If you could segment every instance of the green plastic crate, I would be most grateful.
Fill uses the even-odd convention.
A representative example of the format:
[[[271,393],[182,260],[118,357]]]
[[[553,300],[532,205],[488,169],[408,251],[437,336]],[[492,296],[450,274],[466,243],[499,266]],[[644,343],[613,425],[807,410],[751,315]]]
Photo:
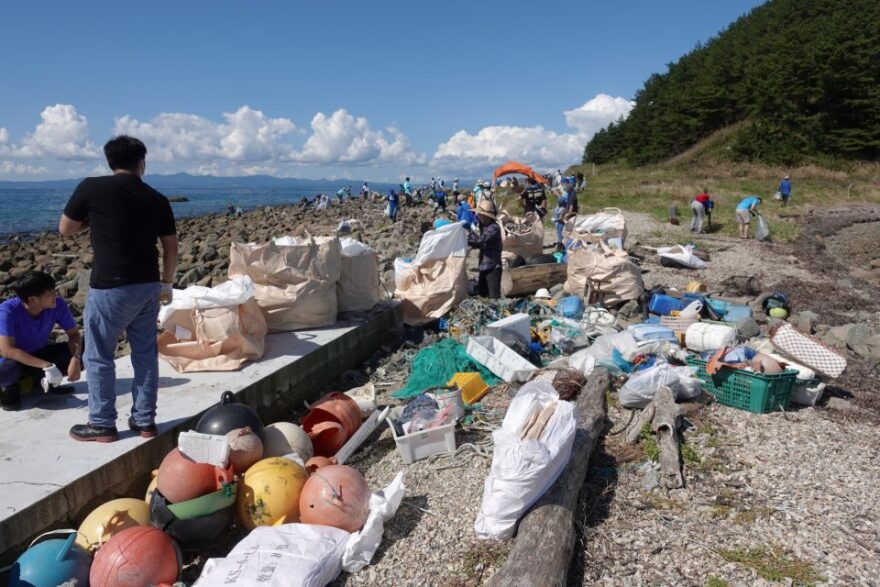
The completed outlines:
[[[793,385],[796,379],[797,371],[787,370],[782,373],[771,375],[724,367],[714,375],[708,375],[706,371],[706,361],[693,357],[688,357],[688,364],[698,368],[696,375],[703,383],[705,391],[713,396],[722,404],[759,414],[783,409],[788,406]]]

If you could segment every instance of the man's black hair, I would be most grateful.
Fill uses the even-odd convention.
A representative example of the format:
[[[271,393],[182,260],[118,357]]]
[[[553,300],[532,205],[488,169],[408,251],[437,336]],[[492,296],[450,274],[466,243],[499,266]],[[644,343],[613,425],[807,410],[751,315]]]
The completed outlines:
[[[107,142],[104,146],[104,151],[108,164],[112,170],[125,170],[133,173],[137,172],[139,163],[144,160],[146,156],[147,150],[143,142],[136,138],[125,135],[119,135]]]
[[[47,273],[36,271],[30,271],[21,276],[15,284],[14,289],[16,294],[21,300],[25,302],[31,297],[38,297],[46,293],[55,289],[56,283],[54,279]]]

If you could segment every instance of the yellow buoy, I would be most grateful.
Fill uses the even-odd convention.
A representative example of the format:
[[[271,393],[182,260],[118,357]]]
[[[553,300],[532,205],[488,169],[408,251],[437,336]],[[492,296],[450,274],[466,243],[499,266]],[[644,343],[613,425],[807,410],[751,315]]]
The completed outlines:
[[[78,530],[76,544],[87,550],[97,549],[115,534],[123,530],[138,526],[145,526],[150,524],[150,518],[149,507],[145,501],[133,498],[122,498],[109,501],[93,510],[83,521]]]
[[[242,523],[250,530],[260,526],[270,526],[300,521],[299,504],[300,493],[308,477],[306,470],[296,462],[282,457],[272,457],[257,462],[245,472],[237,500],[237,514]]]
[[[698,280],[692,280],[687,284],[686,289],[686,293],[705,293],[707,290],[707,286],[702,282]]]

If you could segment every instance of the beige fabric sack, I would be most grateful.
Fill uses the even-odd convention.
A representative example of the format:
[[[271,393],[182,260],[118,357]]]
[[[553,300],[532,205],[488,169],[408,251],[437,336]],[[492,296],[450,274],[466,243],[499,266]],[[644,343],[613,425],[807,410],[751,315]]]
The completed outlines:
[[[341,275],[336,287],[339,312],[358,311],[366,311],[370,309],[382,300],[382,288],[379,276],[379,260],[378,255],[373,249],[350,237],[341,238]]]
[[[264,354],[267,326],[263,315],[253,296],[253,286],[247,277],[239,277],[216,288],[193,286],[175,294],[175,299],[171,305],[163,307],[160,312],[159,322],[164,331],[158,337],[159,356],[179,372],[214,371],[226,371],[237,370],[246,362],[260,359]]]
[[[518,255],[522,256],[525,260],[543,254],[544,238],[544,228],[540,216],[534,212],[527,213],[522,217],[515,217],[503,211],[498,217],[498,223],[501,227],[502,243],[502,259],[508,263]]]
[[[625,301],[638,299],[644,291],[644,287],[640,269],[630,261],[627,253],[619,249],[610,249],[602,239],[596,245],[590,245],[586,240],[571,242],[567,255],[567,278],[564,288],[567,293],[583,296],[587,294],[590,284],[592,289],[605,295],[600,299],[606,304],[614,304]]]
[[[400,258],[395,260],[395,297],[402,300],[403,319],[405,324],[416,326],[444,316],[460,302],[467,297],[468,285],[466,270],[467,240],[467,233],[462,223],[453,223],[425,233],[423,237],[416,257],[411,261]]]
[[[285,237],[264,244],[242,243],[233,243],[230,252],[230,263],[228,273],[230,277],[245,275],[253,279],[256,299],[265,316],[270,331],[284,331],[323,327],[336,322],[337,308],[336,283],[341,275],[341,256],[339,239],[335,237],[306,237],[301,239]]]

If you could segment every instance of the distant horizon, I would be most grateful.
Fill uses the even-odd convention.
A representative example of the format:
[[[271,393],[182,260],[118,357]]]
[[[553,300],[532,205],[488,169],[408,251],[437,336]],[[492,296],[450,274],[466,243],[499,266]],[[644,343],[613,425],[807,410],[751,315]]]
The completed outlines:
[[[261,179],[268,179],[281,182],[287,181],[318,184],[323,183],[336,183],[352,185],[353,193],[355,190],[355,183],[359,189],[363,183],[383,185],[397,185],[402,182],[392,181],[372,180],[357,178],[337,178],[327,177],[317,178],[282,176],[266,174],[232,175],[199,174],[181,171],[170,173],[146,173],[143,179],[146,183],[150,183],[150,178],[168,178],[183,177],[196,179],[207,178],[218,180],[246,180],[253,181]],[[73,182],[80,181],[88,177],[98,177],[112,175],[108,173],[43,179],[16,179],[12,180],[0,179],[0,185],[19,184],[47,184]],[[411,178],[411,183],[415,186],[427,185],[431,178]],[[480,178],[459,178],[461,187],[467,187]],[[447,188],[451,188],[453,180],[442,177]]]

